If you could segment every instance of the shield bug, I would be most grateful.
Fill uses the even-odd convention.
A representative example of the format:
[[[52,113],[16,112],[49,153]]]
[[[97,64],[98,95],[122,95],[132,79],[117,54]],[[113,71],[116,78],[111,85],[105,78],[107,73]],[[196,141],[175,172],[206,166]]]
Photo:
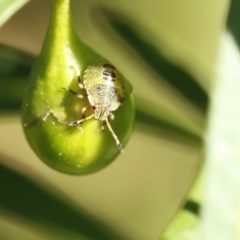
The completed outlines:
[[[104,130],[104,125],[106,124],[114,139],[120,151],[123,152],[123,148],[117,136],[113,130],[110,124],[109,120],[113,120],[114,116],[113,112],[120,106],[124,98],[124,85],[120,74],[114,66],[104,60],[99,60],[87,66],[86,71],[85,69],[83,80],[81,79],[79,75],[77,76],[78,80],[78,84],[80,88],[84,88],[86,91],[86,95],[90,104],[82,109],[82,119],[70,122],[68,126],[76,126],[90,119],[94,118],[98,120],[102,121],[102,130]],[[63,88],[68,91],[75,95],[79,98],[84,98],[85,96],[76,92],[71,89]],[[94,112],[90,115],[86,117],[86,111],[88,108],[92,108]]]

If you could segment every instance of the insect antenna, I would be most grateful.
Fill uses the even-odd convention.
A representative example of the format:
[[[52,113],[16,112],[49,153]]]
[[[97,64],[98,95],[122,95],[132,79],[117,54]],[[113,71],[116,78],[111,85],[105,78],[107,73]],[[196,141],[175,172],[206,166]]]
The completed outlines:
[[[121,153],[124,151],[124,150],[117,136],[114,132],[107,118],[106,117],[106,121],[105,119],[108,128],[116,142],[117,145]]]

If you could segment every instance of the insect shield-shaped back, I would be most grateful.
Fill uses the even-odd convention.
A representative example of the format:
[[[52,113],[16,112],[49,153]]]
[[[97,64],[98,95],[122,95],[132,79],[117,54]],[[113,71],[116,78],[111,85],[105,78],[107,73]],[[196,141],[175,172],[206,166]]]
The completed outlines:
[[[101,106],[107,107],[111,111],[115,111],[121,104],[123,100],[124,96],[124,85],[122,77],[115,67],[103,60],[98,61],[93,63],[88,66],[84,74],[84,80],[83,82],[87,92],[89,101],[91,105],[96,107]]]

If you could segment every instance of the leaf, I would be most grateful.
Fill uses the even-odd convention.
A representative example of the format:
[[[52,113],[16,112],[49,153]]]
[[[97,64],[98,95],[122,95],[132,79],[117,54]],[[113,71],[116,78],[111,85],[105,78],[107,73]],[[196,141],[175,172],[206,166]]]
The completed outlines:
[[[70,205],[70,200],[66,203],[61,196],[53,194],[26,177],[0,164],[0,208],[5,210],[16,216],[23,217],[29,221],[32,221],[43,226],[45,228],[54,229],[58,229],[59,234],[66,234],[66,240],[71,232],[78,239],[85,239],[94,240],[105,239],[103,240],[112,239],[124,239],[124,238],[113,232],[109,227],[105,226],[83,209],[75,208]],[[51,191],[56,192],[53,187]]]
[[[230,5],[229,14],[227,22],[227,28],[231,33],[235,39],[237,43],[239,48],[240,48],[240,31],[239,26],[240,18],[239,13],[240,5],[240,1],[238,0],[232,0]]]
[[[140,55],[143,61],[158,74],[162,77],[165,82],[171,86],[180,93],[204,113],[206,113],[208,102],[208,96],[204,89],[198,84],[197,80],[186,71],[170,60],[151,43],[144,37],[147,35],[154,36],[154,34],[149,33],[145,28],[138,23],[134,22],[134,20],[127,16],[122,13],[104,8],[99,9],[100,10],[114,30]],[[106,31],[107,27],[100,22],[98,23],[98,18],[94,20],[98,26],[102,31]]]
[[[184,209],[177,214],[171,223],[163,237],[159,238],[162,240],[198,240],[198,231],[199,217],[189,211],[187,211]]]
[[[215,85],[213,92],[212,101],[210,108],[206,146],[206,184],[204,196],[202,219],[201,239],[208,240],[212,239],[225,240],[236,240],[240,237],[236,235],[240,228],[236,224],[239,218],[239,211],[240,177],[239,173],[240,165],[240,134],[239,130],[240,114],[239,108],[240,104],[240,72],[239,68],[240,64],[240,55],[238,43],[234,38],[231,33],[227,32],[222,35],[222,38]]]
[[[190,193],[185,203],[181,204],[182,205],[178,207],[182,209],[174,216],[174,218],[167,227],[163,234],[159,239],[162,240],[199,240],[199,230],[200,216],[200,212],[202,205],[203,186],[204,182],[204,177],[202,172],[197,178],[191,189]],[[184,198],[183,202],[186,200]]]
[[[34,240],[41,240],[41,238],[39,238],[34,234],[18,226],[16,225],[18,224],[13,224],[12,221],[9,221],[5,219],[5,218],[1,216],[0,219],[0,224],[1,238],[4,239],[12,240],[15,239]]]
[[[13,15],[22,7],[30,0],[1,0],[0,3],[0,26],[1,26]]]
[[[185,129],[179,125],[170,121],[170,118],[168,121],[167,119],[158,117],[153,114],[149,113],[146,109],[142,108],[137,108],[136,111],[136,119],[137,123],[143,124],[149,127],[151,127],[146,129],[147,134],[153,134],[159,137],[160,136],[164,138],[179,142],[193,147],[200,147],[202,144],[202,139],[200,134],[197,134],[187,129]],[[163,109],[162,110],[160,106],[158,106],[158,111],[166,112],[167,114],[167,110]],[[140,128],[143,130],[144,132],[144,128]]]
[[[28,76],[29,76],[31,67],[33,63],[34,57],[21,51],[2,45],[0,45],[0,82],[1,86],[0,91],[0,111],[8,111],[19,110],[21,106],[22,99],[27,82]]]

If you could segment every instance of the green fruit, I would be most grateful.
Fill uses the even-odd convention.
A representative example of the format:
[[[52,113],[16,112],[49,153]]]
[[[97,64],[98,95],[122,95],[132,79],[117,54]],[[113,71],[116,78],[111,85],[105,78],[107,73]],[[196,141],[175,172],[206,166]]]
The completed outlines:
[[[82,80],[86,67],[93,62],[102,58],[78,39],[73,29],[69,5],[69,0],[54,0],[53,7],[48,30],[41,53],[34,64],[23,103],[22,123],[26,137],[31,147],[41,160],[56,170],[70,174],[85,174],[94,172],[101,169],[112,161],[120,152],[111,134],[106,128],[106,132],[101,131],[101,121],[94,119],[88,120],[82,124],[82,131],[77,127],[68,126],[70,122],[81,119],[81,109],[89,104],[88,99],[80,99],[67,91],[63,90],[63,87],[72,89],[79,93],[84,93],[85,90],[81,90],[78,85],[77,76],[78,72]],[[133,130],[134,118],[134,106],[132,94],[128,83],[124,79],[124,84],[126,89],[123,104],[114,112],[115,118],[110,124],[124,147]]]

